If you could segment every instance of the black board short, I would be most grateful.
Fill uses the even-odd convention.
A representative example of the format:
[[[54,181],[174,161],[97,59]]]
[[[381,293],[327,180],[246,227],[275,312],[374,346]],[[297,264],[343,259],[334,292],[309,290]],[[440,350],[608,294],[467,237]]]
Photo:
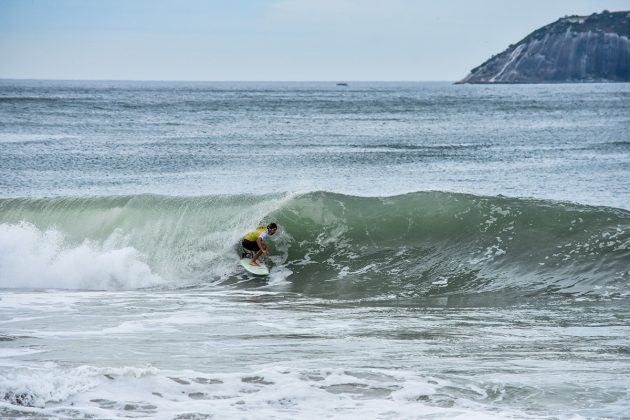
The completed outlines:
[[[244,239],[243,238],[242,245],[244,249],[254,252],[258,252],[260,249],[257,242],[255,241],[251,241]]]

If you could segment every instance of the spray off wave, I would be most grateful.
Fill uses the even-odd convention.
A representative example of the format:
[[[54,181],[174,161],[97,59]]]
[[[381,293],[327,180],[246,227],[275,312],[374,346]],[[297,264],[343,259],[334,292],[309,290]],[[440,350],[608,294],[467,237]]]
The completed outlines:
[[[275,255],[273,264],[282,266],[293,291],[328,298],[347,298],[451,296],[491,292],[503,296],[581,296],[610,297],[625,296],[629,290],[630,232],[630,211],[546,201],[437,192],[420,192],[391,197],[357,197],[325,192],[315,192],[298,195],[277,194],[192,197],[138,196],[84,198],[0,199],[0,287],[23,287],[115,290],[157,286],[171,288],[220,282],[229,283],[242,276],[236,264],[236,247],[242,234],[257,224],[275,220],[281,228],[272,245]]]

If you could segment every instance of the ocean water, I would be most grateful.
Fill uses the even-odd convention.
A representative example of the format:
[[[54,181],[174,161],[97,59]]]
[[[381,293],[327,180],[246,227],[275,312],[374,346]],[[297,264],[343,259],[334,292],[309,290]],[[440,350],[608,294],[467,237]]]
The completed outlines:
[[[497,418],[552,419],[625,418],[630,412],[630,84],[465,86],[441,83],[273,83],[74,82],[0,80],[0,418],[158,418],[162,419],[251,418]],[[270,244],[270,277],[253,279],[238,266],[238,239],[252,227],[273,221],[281,227]]]

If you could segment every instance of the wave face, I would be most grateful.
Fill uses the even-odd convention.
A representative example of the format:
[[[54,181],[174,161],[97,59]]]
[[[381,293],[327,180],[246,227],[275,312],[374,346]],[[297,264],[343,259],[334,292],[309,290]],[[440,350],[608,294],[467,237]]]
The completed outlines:
[[[582,206],[574,204],[437,192],[420,192],[388,198],[362,198],[324,193],[314,193],[296,199],[277,213],[279,221],[293,238],[288,255],[289,265],[305,290],[315,289],[320,293],[333,289],[331,296],[350,295],[413,297],[431,295],[450,295],[500,291],[502,295],[544,295],[556,293],[606,295],[626,294],[628,287],[628,264],[630,256],[630,213],[622,210]],[[336,280],[330,284],[309,279]]]
[[[242,234],[258,223],[277,222],[281,229],[272,242],[273,264],[295,292],[327,298],[407,298],[491,294],[498,299],[522,296],[542,297],[546,296],[619,297],[628,294],[630,250],[630,212],[612,208],[592,207],[569,203],[439,192],[420,192],[391,197],[358,197],[322,192],[298,195],[280,194],[258,196],[248,195],[193,197],[188,198],[145,195],[121,197],[29,199],[0,199],[0,287],[95,289],[115,290],[148,287],[184,287],[217,282],[232,283],[244,277],[236,263],[236,247]]]
[[[53,288],[106,290],[121,290],[155,286],[168,287],[180,287],[229,277],[234,272],[235,262],[234,246],[242,233],[289,198],[280,195],[250,196],[245,195],[183,198],[151,195],[138,195],[119,197],[24,199],[0,199],[0,287]]]

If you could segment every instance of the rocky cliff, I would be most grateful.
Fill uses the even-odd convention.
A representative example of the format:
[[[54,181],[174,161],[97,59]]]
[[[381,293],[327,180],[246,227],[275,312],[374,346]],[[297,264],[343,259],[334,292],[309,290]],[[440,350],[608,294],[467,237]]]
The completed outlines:
[[[573,16],[562,18],[555,22],[537,30],[499,54],[491,58],[480,66],[472,70],[470,74],[458,83],[560,83],[583,82],[630,82],[630,12],[605,12],[586,16]]]

